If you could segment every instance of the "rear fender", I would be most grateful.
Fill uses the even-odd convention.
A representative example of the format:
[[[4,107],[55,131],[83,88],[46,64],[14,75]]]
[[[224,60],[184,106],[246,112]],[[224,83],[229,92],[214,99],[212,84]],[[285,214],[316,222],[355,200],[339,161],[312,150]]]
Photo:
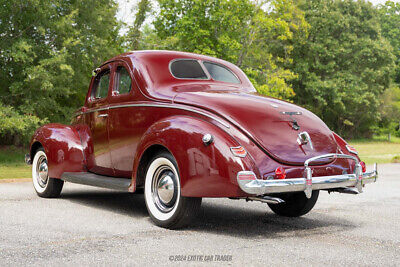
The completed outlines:
[[[182,196],[189,197],[239,197],[245,194],[238,186],[236,177],[238,172],[244,170],[253,170],[255,165],[248,154],[245,158],[234,157],[230,149],[239,145],[235,139],[218,127],[206,121],[200,119],[187,116],[172,116],[157,122],[150,127],[143,137],[138,147],[135,158],[133,169],[132,186],[131,191],[135,191],[136,185],[142,186],[144,182],[144,177],[138,177],[138,168],[140,161],[146,150],[155,145],[163,146],[174,156],[177,162],[181,181],[181,190]],[[202,137],[209,132],[213,137],[213,142],[208,145],[203,144]]]
[[[55,124],[48,124],[41,127],[34,133],[31,143],[30,148],[31,159],[33,159],[38,143],[44,148],[47,157],[49,172],[49,177],[56,178],[60,178],[63,172],[78,172],[85,171],[84,162],[83,151],[78,131],[72,126],[63,125],[53,123]]]
[[[332,132],[337,143],[342,153],[345,154],[352,156],[354,156],[360,161],[361,161],[358,155],[349,152],[346,146],[349,144],[344,140],[344,139],[334,132]],[[342,161],[347,161],[350,167],[350,172],[353,172],[355,167],[355,162],[351,160],[348,160],[342,159]]]

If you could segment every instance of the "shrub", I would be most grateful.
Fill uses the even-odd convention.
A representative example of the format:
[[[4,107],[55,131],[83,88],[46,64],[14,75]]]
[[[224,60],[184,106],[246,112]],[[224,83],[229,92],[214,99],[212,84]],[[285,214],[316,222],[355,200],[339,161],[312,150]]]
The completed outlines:
[[[0,144],[5,145],[13,144],[16,145],[26,145],[30,140],[31,135],[32,135],[36,128],[48,121],[47,120],[43,120],[33,115],[25,114],[20,114],[11,107],[0,104]]]

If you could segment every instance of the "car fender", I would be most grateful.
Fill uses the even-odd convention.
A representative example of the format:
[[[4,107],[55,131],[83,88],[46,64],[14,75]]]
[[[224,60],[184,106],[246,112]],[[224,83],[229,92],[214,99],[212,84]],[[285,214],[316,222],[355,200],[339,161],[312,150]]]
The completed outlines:
[[[30,154],[32,161],[39,143],[44,149],[47,157],[49,172],[49,177],[54,178],[60,178],[63,172],[78,172],[85,171],[83,151],[78,131],[74,127],[56,123],[52,123],[43,126],[36,130],[32,138],[30,146]]]
[[[236,140],[220,128],[209,122],[198,118],[187,116],[173,116],[164,119],[153,124],[146,132],[143,136],[137,148],[133,169],[132,186],[134,192],[137,182],[139,186],[143,185],[144,177],[138,177],[138,167],[141,159],[148,148],[155,145],[160,145],[167,149],[176,159],[180,176],[181,188],[181,195],[187,197],[238,197],[246,194],[237,186],[237,172],[244,170],[251,170],[255,166],[249,155],[244,158],[235,157],[229,148],[239,146]],[[213,142],[208,145],[203,143],[202,138],[207,132],[213,136]]]

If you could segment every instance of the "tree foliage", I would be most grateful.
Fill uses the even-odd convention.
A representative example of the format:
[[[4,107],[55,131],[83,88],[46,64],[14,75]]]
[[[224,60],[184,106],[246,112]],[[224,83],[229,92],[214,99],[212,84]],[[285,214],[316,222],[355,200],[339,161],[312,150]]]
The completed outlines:
[[[2,1],[0,12],[0,69],[0,98],[4,105],[15,107],[16,112],[35,116],[52,121],[64,121],[70,117],[71,111],[81,104],[86,93],[91,74],[91,70],[105,60],[120,51],[118,43],[118,25],[115,18],[116,4],[111,0],[83,1],[72,0],[68,1],[59,0],[55,1],[45,0],[19,0],[15,1]]]
[[[3,106],[0,102],[0,144],[9,144],[20,145],[25,144],[29,141],[34,130],[40,125],[48,121],[42,120],[35,116],[31,115],[22,115],[15,111],[12,107],[8,106]]]
[[[132,50],[138,50],[141,48],[142,38],[142,33],[141,28],[145,21],[148,14],[152,9],[151,1],[149,0],[140,0],[135,8],[138,11],[136,11],[134,23],[132,27],[131,26],[127,35],[128,45]]]
[[[345,136],[355,136],[368,135],[373,132],[392,131],[398,127],[400,112],[400,4],[389,1],[376,7],[363,0],[144,0],[139,0],[132,13],[135,18],[127,33],[120,32],[120,24],[116,17],[117,5],[115,0],[80,1],[76,0],[17,0],[0,3],[0,143],[24,143],[35,127],[46,122],[66,122],[74,109],[83,103],[91,75],[91,70],[107,59],[126,50],[147,49],[165,49],[192,52],[214,56],[235,63],[244,70],[258,91],[263,94],[295,102],[315,112],[334,130]]]
[[[292,83],[296,94],[295,102],[314,111],[334,130],[347,136],[354,136],[369,135],[372,127],[376,125],[380,118],[379,111],[381,96],[390,85],[394,59],[392,53],[393,49],[381,33],[377,10],[369,3],[365,1],[341,0],[311,0],[302,2],[301,8],[305,11],[305,17],[310,26],[308,37],[300,36],[294,41],[294,62],[291,68],[294,73],[298,74],[298,78]]]
[[[400,84],[400,3],[396,3],[392,1],[387,1],[386,3],[378,7],[379,14],[379,18],[382,31],[382,35],[389,41],[393,48],[393,52],[396,58],[396,68],[394,74],[394,81],[398,84]]]
[[[400,137],[400,88],[396,85],[392,85],[389,89],[385,91],[382,97],[382,102],[380,108],[381,119],[378,125],[374,127],[374,131],[379,134],[387,134],[392,133],[399,137]]]
[[[245,71],[260,93],[289,100],[294,94],[288,82],[297,76],[283,65],[291,61],[291,54],[293,50],[292,40],[294,35],[304,31],[307,26],[302,13],[291,0],[256,1],[242,0],[158,0],[160,11],[154,22],[155,30],[160,43],[163,48],[204,54],[217,57],[235,63]]]
[[[378,131],[388,133],[394,133],[400,137],[400,132],[399,128],[400,122],[400,49],[400,3],[396,3],[388,0],[386,3],[378,7],[380,23],[382,30],[382,35],[389,41],[393,48],[393,53],[395,57],[395,62],[396,64],[394,72],[393,81],[396,83],[383,94],[382,103],[380,110],[381,116],[382,118],[380,122]]]

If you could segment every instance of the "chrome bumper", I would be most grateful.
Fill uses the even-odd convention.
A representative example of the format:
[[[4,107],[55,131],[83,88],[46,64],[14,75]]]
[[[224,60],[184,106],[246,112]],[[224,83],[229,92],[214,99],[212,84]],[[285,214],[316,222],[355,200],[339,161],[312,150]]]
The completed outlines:
[[[30,157],[30,154],[25,154],[25,163],[29,165],[33,164],[32,163],[32,161]]]
[[[258,195],[262,195],[274,193],[280,193],[304,191],[307,197],[310,198],[313,190],[329,189],[338,188],[355,187],[361,194],[363,185],[370,183],[375,182],[378,176],[377,165],[375,162],[374,166],[374,170],[370,172],[362,173],[362,168],[357,158],[349,155],[341,154],[328,154],[311,158],[305,161],[305,177],[277,180],[239,179],[239,174],[247,174],[250,172],[239,172],[237,178],[238,184],[243,191],[249,194]],[[330,176],[312,177],[312,171],[309,165],[312,161],[316,161],[325,158],[344,158],[353,160],[356,162],[354,174],[347,174]],[[248,177],[252,177],[249,174]]]

